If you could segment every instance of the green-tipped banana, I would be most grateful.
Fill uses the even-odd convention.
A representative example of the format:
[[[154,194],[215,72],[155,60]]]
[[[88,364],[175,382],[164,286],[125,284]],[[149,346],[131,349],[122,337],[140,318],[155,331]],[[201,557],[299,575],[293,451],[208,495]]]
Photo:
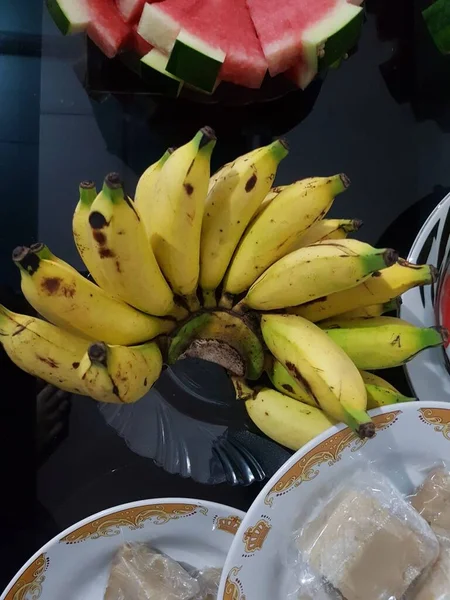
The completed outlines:
[[[156,343],[152,342],[136,346],[109,346],[101,342],[97,342],[90,345],[86,353],[83,357],[79,369],[79,377],[91,397],[99,401],[114,403],[134,403],[144,396],[161,374],[162,366],[162,358],[160,350]]]
[[[354,319],[342,324],[342,328],[336,323],[334,328],[324,330],[331,339],[344,350],[358,368],[364,370],[372,370],[383,369],[403,365],[424,349],[442,345],[448,338],[448,332],[440,327],[421,328],[393,317],[374,317],[366,319]]]
[[[363,223],[361,220],[355,219],[323,219],[313,225],[302,235],[298,238],[291,249],[293,251],[299,248],[304,247],[323,241],[331,239],[345,239],[348,235],[348,234],[359,230]]]
[[[335,424],[336,421],[328,417],[322,410],[309,406],[269,388],[264,388],[252,395],[244,392],[243,397],[249,417],[258,428],[271,439],[282,445],[295,451],[300,448]]]
[[[262,310],[269,310],[295,306],[338,291],[352,287],[371,276],[371,274],[391,265],[397,260],[397,253],[390,249],[377,249],[358,240],[328,240],[306,248],[302,248],[285,256],[273,265],[252,285],[242,303],[253,309]]]
[[[393,300],[383,303],[366,306],[355,309],[341,314],[338,318],[347,320],[351,319],[360,318],[373,317],[380,316],[386,313],[396,311],[399,309],[400,302],[399,299],[393,299]],[[328,321],[321,322],[321,326]],[[333,317],[329,321],[333,321]]]
[[[76,332],[92,340],[101,339],[107,343],[128,345],[145,341],[172,330],[176,324],[171,320],[164,319],[145,314],[136,310],[130,306],[113,298],[102,289],[85,278],[74,269],[59,259],[45,258],[53,256],[44,244],[34,244],[31,248],[19,247],[14,250],[13,259],[21,272],[21,288],[28,302],[45,318],[68,331]]]
[[[238,246],[225,279],[223,291],[225,297],[239,294],[247,290],[262,273],[276,261],[290,252],[293,244],[311,225],[323,217],[331,207],[334,198],[348,187],[349,181],[345,175],[341,174],[330,177],[319,177],[302,180],[283,188],[247,229]]]
[[[149,243],[144,226],[134,204],[125,193],[119,176],[114,172],[106,176],[102,190],[97,196],[91,207],[89,218],[94,247],[97,253],[97,260],[110,284],[121,299],[137,309],[152,315],[162,316],[175,313],[173,293],[162,274]]]
[[[317,407],[317,402],[304,383],[294,378],[284,366],[277,359],[272,359],[267,361],[266,371],[274,387],[280,392],[302,402],[314,407]]]
[[[288,309],[288,312],[299,315],[313,322],[321,321],[340,314],[369,305],[385,303],[399,296],[411,288],[432,283],[436,280],[437,270],[431,265],[415,265],[400,258],[393,266],[374,273],[372,277],[355,287],[318,298],[302,305]]]
[[[168,158],[175,151],[170,147],[159,160],[148,167],[139,178],[135,193],[134,201],[149,238],[151,234],[151,227],[154,216],[154,209],[156,189],[156,184],[162,169]]]
[[[408,402],[417,400],[417,398],[412,397],[408,397],[400,393],[397,389],[384,379],[375,374],[365,371],[361,371],[361,375],[366,386],[368,401],[367,405],[368,409],[377,408],[383,406],[399,403]]]
[[[261,376],[264,364],[264,354],[261,340],[254,332],[246,318],[223,310],[202,313],[193,318],[175,333],[169,345],[168,358],[168,363],[173,364],[179,359],[193,356],[221,364],[230,372],[236,375],[245,376],[249,379],[256,380]]]
[[[207,196],[201,236],[200,265],[200,283],[207,307],[216,305],[214,293],[224,276],[237,245],[245,229],[269,191],[275,176],[278,165],[288,152],[285,142],[278,140],[267,146],[257,149],[222,168],[214,177],[214,182]]]
[[[210,159],[216,140],[213,130],[204,126],[189,143],[175,150],[165,163],[156,183],[151,219],[149,223],[150,239],[153,250],[164,274],[175,293],[185,297],[192,311],[199,308],[196,292],[199,276],[200,237],[210,174]]]
[[[40,319],[26,315],[17,314],[0,305],[0,342],[8,355],[15,364],[25,371],[59,388],[72,393],[83,394],[88,394],[78,376],[78,368],[83,355],[86,351],[89,342]]]
[[[375,432],[375,427],[366,411],[367,397],[364,383],[358,370],[346,354],[334,343],[330,343],[330,338],[318,327],[304,319],[289,315],[269,314],[262,316],[261,326],[264,339],[273,356],[283,364],[293,378],[307,388],[317,405],[332,418],[346,423],[362,437],[372,437]]]

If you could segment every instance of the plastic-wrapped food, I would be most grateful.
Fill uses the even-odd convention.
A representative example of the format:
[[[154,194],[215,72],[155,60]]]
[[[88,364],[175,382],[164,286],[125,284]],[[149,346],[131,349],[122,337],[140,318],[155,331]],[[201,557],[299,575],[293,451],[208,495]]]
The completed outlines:
[[[122,546],[114,558],[105,595],[103,600],[192,600],[197,597],[200,592],[200,586],[196,579],[192,577],[178,563],[167,556],[158,552],[143,544],[131,543]]]
[[[217,598],[218,591],[222,569],[214,567],[209,567],[195,573],[194,575],[200,586],[200,592],[195,598],[195,600],[216,600]]]
[[[437,559],[439,552],[439,544],[431,528],[391,484],[388,480],[378,473],[369,470],[358,472],[334,491],[311,520],[295,533],[295,544],[300,552],[296,575],[298,584],[294,598],[344,598],[348,600],[400,600],[411,586]]]
[[[427,573],[423,575],[408,595],[406,600],[450,600],[450,540],[446,538],[438,536],[440,547],[440,551],[439,558]]]
[[[445,468],[440,468],[432,471],[411,501],[412,505],[431,526],[434,531],[450,537],[450,473]]]

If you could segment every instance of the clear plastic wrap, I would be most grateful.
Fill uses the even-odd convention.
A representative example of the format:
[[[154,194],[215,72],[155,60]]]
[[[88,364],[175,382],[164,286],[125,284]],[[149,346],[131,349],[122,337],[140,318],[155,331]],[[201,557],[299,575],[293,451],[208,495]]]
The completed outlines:
[[[116,555],[113,561],[104,600],[190,600],[197,599],[200,592],[200,583],[194,578],[178,563],[167,556],[156,551],[144,544],[130,543],[122,546]]]
[[[444,537],[438,536],[440,547],[440,553],[438,559],[427,573],[421,577],[408,594],[405,600],[450,600],[450,540]]]
[[[208,567],[193,574],[200,585],[200,591],[194,600],[216,600],[222,571],[222,568]]]
[[[343,597],[347,600],[400,600],[415,581],[433,565],[439,554],[439,543],[430,527],[389,481],[378,472],[367,469],[357,471],[352,477],[338,485],[314,512],[301,528],[294,533],[293,542],[298,554],[295,561],[295,582],[288,596],[290,600],[331,600]]]
[[[410,498],[411,504],[417,511],[431,526],[435,532],[450,538],[450,471],[444,467],[433,469],[415,495]]]

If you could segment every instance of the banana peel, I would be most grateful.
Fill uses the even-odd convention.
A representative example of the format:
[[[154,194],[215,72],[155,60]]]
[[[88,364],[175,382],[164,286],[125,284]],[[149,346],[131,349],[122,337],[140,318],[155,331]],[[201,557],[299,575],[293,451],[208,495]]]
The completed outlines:
[[[179,359],[190,357],[200,358],[221,364],[233,375],[244,376],[250,380],[256,380],[262,375],[264,364],[264,354],[262,341],[253,330],[247,317],[235,314],[225,310],[216,310],[202,313],[193,318],[174,333],[169,344],[167,362],[172,365]]]

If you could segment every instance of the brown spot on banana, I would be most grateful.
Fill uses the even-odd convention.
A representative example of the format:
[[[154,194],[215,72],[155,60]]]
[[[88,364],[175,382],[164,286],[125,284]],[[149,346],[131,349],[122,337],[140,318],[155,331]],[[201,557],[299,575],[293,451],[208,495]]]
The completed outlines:
[[[321,407],[320,403],[318,399],[314,393],[308,381],[304,378],[295,364],[291,362],[286,362],[286,367],[288,370],[300,384],[302,384],[314,400],[319,408]]]
[[[78,362],[73,362],[72,364],[72,368],[77,369],[79,367],[80,363]]]
[[[291,393],[294,393],[294,390],[292,386],[288,384],[282,384],[282,387],[287,391]]]
[[[95,230],[102,229],[108,226],[109,224],[101,213],[97,211],[94,211],[90,213],[89,218],[89,224],[91,228]]]
[[[183,185],[186,192],[189,196],[193,194],[194,188],[191,183],[186,182],[188,183],[184,183]]]
[[[245,191],[248,193],[253,190],[257,182],[257,177],[256,173],[253,173],[252,175],[247,181],[245,185]]]
[[[42,362],[46,364],[52,368],[56,368],[55,369],[59,367],[59,363],[58,363],[53,359],[47,357],[43,357],[37,354],[36,353],[36,358]]]
[[[47,294],[51,295],[55,295],[59,291],[62,281],[61,277],[48,277],[43,279],[41,283],[41,287]]]

